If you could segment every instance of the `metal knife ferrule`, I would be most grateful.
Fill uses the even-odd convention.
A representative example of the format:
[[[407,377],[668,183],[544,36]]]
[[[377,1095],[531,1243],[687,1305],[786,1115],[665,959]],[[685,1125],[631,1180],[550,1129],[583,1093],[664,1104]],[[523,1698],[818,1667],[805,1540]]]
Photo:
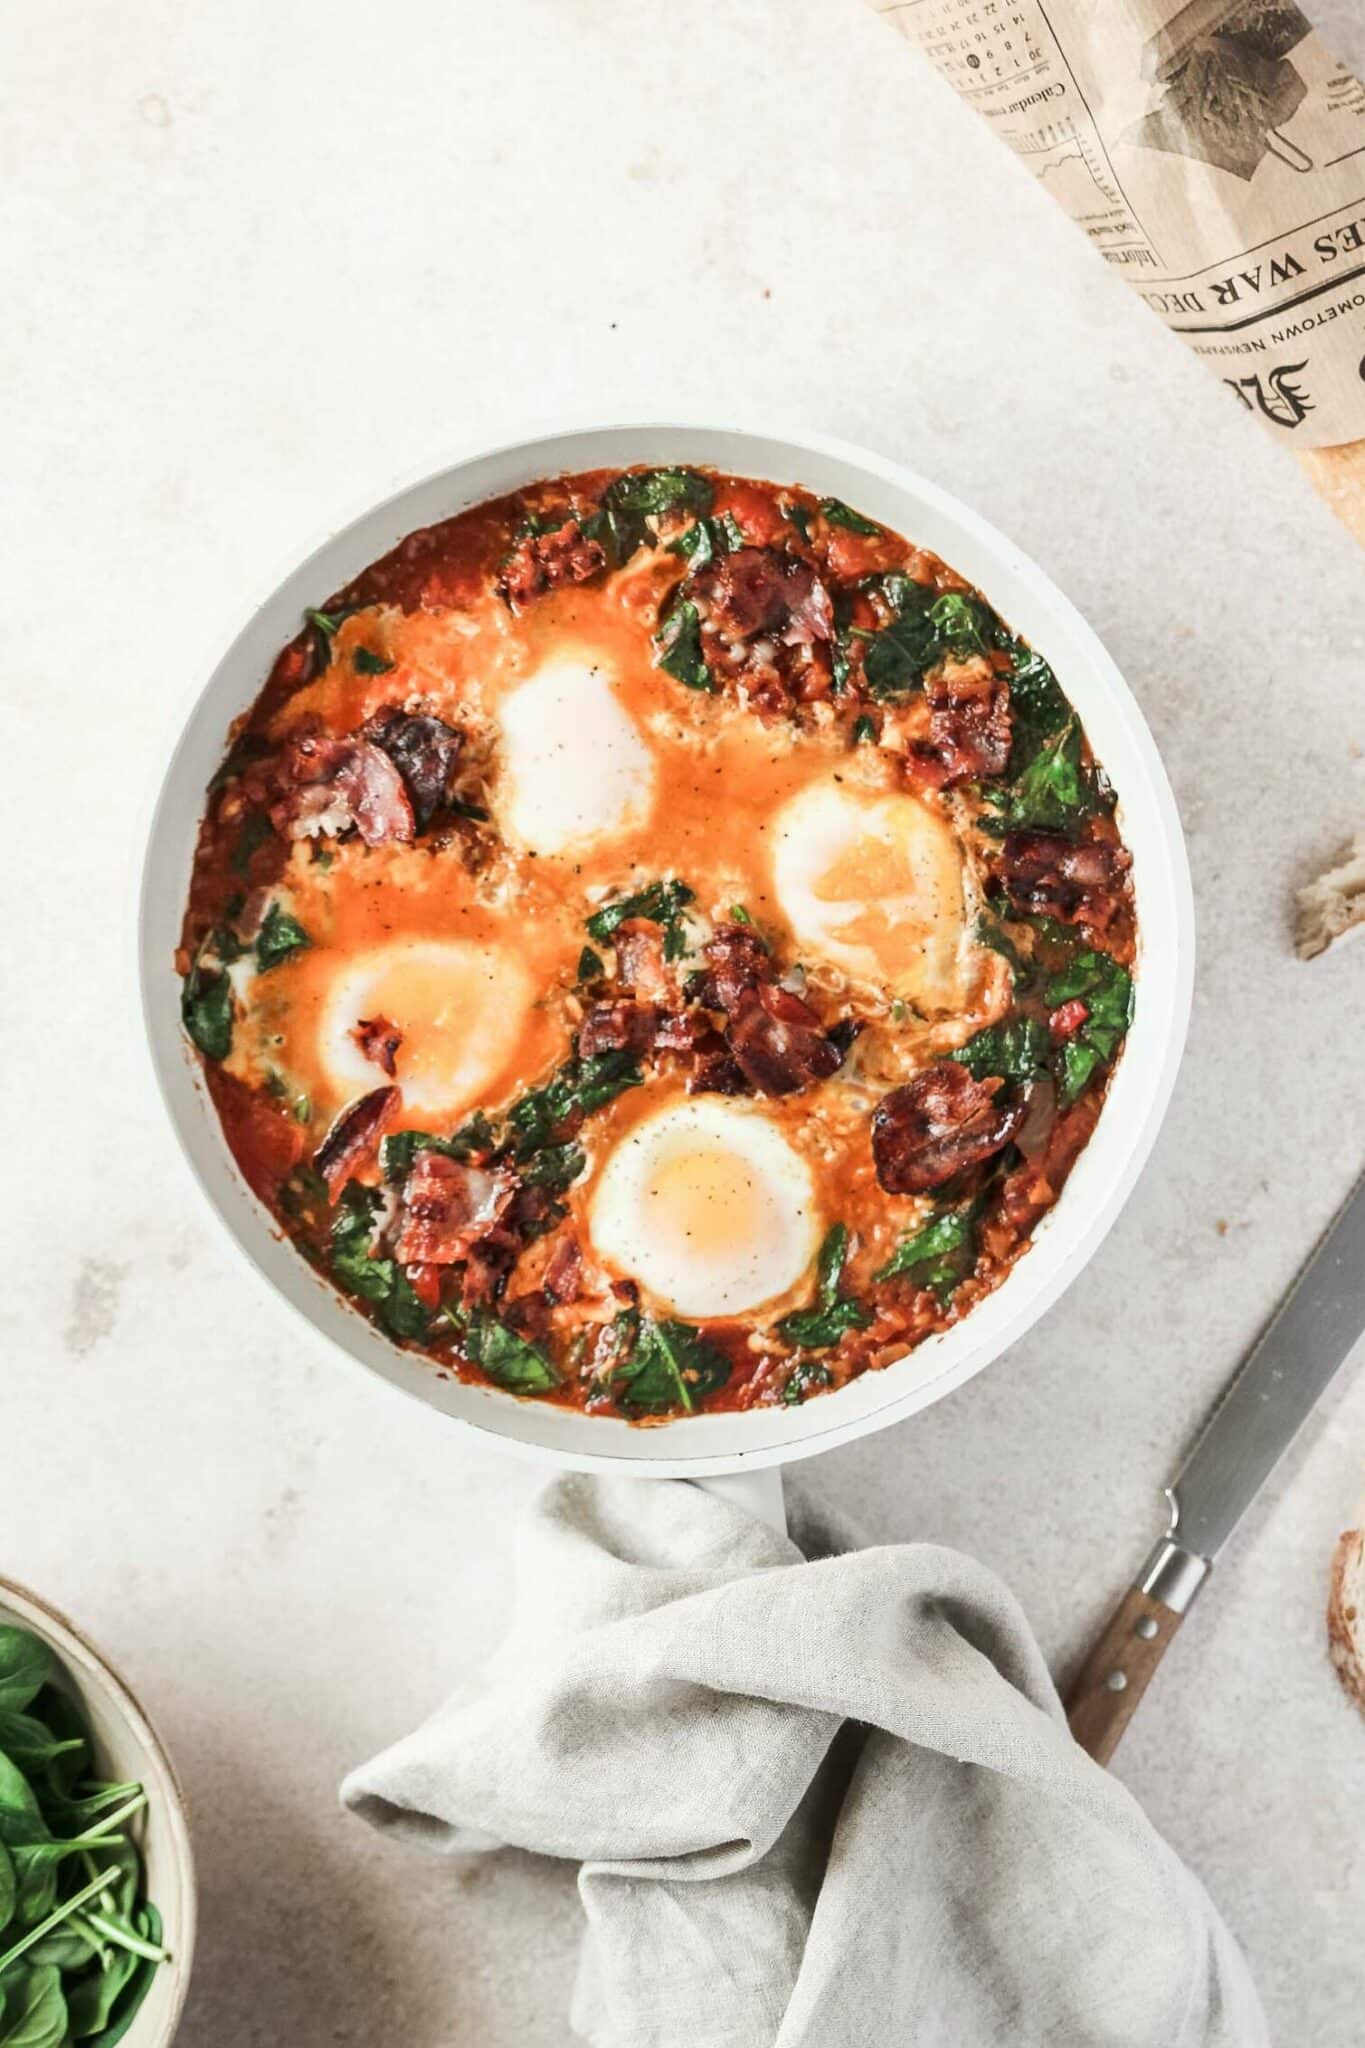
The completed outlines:
[[[1183,1547],[1173,1534],[1160,1540],[1150,1555],[1136,1583],[1140,1591],[1178,1615],[1184,1615],[1211,1569],[1211,1561]]]

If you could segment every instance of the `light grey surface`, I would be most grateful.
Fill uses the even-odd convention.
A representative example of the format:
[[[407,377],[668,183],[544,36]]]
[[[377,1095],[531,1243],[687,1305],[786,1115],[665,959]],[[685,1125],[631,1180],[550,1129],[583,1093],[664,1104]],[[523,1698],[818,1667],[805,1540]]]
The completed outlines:
[[[904,2037],[934,2048],[1007,2041],[1016,2048],[1268,2048],[1269,2034],[1244,1961],[1204,1891],[1136,1808],[1130,1792],[1075,1745],[1037,1643],[1008,1589],[977,1561],[933,1543],[841,1549],[840,1536],[802,1527],[790,1538],[692,1484],[569,1475],[551,1485],[517,1526],[515,1609],[506,1641],[478,1678],[345,1780],[342,1799],[362,1818],[430,1853],[486,1855],[494,1842],[575,1860],[587,1931],[570,2014],[575,2031],[597,2048],[864,2048],[887,2037],[887,2014],[906,2017]]]
[[[1353,1357],[1365,1326],[1365,1180],[1363,1176],[1215,1407],[1170,1488],[1178,1547],[1202,1561],[1214,1561],[1344,1364]]]
[[[1156,1156],[1121,1223],[1063,1305],[1007,1359],[939,1408],[800,1475],[882,1540],[924,1535],[967,1548],[1007,1578],[1059,1668],[1076,1654],[1159,1530],[1161,1480],[1365,1158],[1360,1052],[1365,945],[1300,966],[1289,948],[1288,892],[1365,814],[1364,559],[1296,477],[955,100],[856,0],[763,0],[669,13],[566,0],[229,4],[40,11],[32,1],[0,16],[0,201],[10,286],[1,331],[6,738],[5,991],[7,1277],[1,1301],[0,1566],[66,1608],[123,1666],[169,1740],[189,1786],[203,1886],[200,1950],[185,2037],[198,2048],[559,2045],[578,1923],[569,1875],[515,1856],[464,1880],[370,1840],[332,1804],[341,1772],[406,1726],[497,1638],[508,1594],[506,1525],[538,1481],[308,1350],[213,1236],[158,1118],[134,1033],[129,909],[134,840],[165,737],[230,625],[325,522],[474,433],[555,408],[780,409],[900,455],[972,500],[1032,550],[1109,641],[1162,743],[1191,838],[1203,946],[1189,1058]],[[1336,1388],[1218,1567],[1121,1750],[1117,1769],[1211,1889],[1248,1951],[1278,2039],[1344,2048],[1360,2037],[1365,1731],[1328,1670],[1321,1627],[1328,1555],[1365,1478],[1365,1378]]]

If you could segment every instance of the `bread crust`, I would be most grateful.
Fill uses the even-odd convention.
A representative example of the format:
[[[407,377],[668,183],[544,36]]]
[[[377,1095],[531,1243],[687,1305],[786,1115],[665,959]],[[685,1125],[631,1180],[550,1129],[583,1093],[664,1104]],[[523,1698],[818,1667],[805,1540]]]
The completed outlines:
[[[1329,1654],[1345,1691],[1365,1714],[1365,1529],[1344,1530],[1338,1541],[1332,1561],[1327,1612]]]

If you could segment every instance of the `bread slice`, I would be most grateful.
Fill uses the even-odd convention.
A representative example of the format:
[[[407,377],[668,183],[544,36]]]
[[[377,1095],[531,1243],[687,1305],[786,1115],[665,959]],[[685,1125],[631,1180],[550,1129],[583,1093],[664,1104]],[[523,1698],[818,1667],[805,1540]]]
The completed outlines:
[[[1365,1529],[1346,1530],[1339,1538],[1332,1561],[1327,1616],[1329,1653],[1343,1685],[1360,1710],[1365,1713]]]
[[[1298,954],[1305,959],[1315,956],[1365,922],[1365,833],[1358,833],[1329,868],[1296,893],[1295,943]]]

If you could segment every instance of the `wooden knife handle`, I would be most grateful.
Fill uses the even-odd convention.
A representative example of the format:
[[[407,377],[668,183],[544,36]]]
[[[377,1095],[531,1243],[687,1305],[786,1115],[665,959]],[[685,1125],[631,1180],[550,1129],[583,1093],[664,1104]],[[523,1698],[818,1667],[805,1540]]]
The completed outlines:
[[[1076,1677],[1067,1699],[1067,1717],[1074,1738],[1086,1752],[1103,1765],[1110,1760],[1160,1661],[1184,1617],[1135,1585],[1126,1594]]]

